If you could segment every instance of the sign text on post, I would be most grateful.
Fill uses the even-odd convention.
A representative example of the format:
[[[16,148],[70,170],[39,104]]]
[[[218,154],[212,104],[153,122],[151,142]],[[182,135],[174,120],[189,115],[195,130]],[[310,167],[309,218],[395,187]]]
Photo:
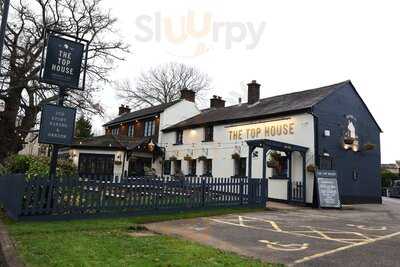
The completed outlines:
[[[66,88],[80,89],[80,81],[82,62],[85,47],[83,43],[77,42],[60,37],[53,34],[50,34],[48,38],[44,67],[42,67],[42,75],[41,80],[46,83],[62,86]]]
[[[62,107],[48,104],[44,106],[42,110],[40,130],[39,133],[39,143],[63,145],[67,146],[71,145],[73,141],[75,120],[76,114],[76,109],[67,107]]]

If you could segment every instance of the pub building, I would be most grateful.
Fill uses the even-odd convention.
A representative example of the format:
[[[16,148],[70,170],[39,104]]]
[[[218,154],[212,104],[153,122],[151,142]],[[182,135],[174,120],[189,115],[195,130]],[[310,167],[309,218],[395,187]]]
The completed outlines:
[[[268,198],[286,202],[298,202],[311,205],[315,199],[315,188],[314,174],[317,169],[327,169],[336,170],[341,203],[381,203],[380,166],[380,128],[351,82],[347,81],[323,87],[260,99],[260,85],[254,80],[248,84],[248,102],[225,107],[225,101],[220,97],[214,96],[210,100],[210,108],[200,110],[195,103],[195,93],[189,90],[182,90],[182,98],[174,102],[133,112],[121,105],[120,116],[105,124],[106,135],[86,140],[77,140],[71,150],[81,173],[86,174],[101,172],[112,173],[116,176],[142,175],[151,168],[158,176],[198,176],[266,178],[268,182]]]

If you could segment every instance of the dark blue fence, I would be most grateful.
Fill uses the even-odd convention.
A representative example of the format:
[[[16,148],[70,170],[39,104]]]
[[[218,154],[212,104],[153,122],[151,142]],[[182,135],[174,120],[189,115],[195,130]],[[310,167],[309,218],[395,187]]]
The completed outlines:
[[[62,218],[67,219],[72,219],[98,215],[103,216],[119,215],[123,214],[132,215],[143,213],[156,213],[161,211],[234,206],[265,206],[267,193],[267,181],[263,179],[231,178],[198,177],[172,178],[146,177],[129,177],[119,181],[112,181],[107,177],[100,177],[84,178],[74,177],[50,179],[46,178],[38,178],[27,180],[21,175],[0,176],[0,200],[8,215],[14,219],[49,220]]]

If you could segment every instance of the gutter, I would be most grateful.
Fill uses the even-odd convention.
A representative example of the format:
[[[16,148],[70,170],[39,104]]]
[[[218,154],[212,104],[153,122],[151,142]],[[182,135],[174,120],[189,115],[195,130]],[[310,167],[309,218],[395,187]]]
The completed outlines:
[[[179,130],[183,130],[201,127],[207,126],[211,125],[214,126],[232,123],[248,122],[251,121],[265,119],[274,118],[278,116],[284,116],[295,115],[305,113],[309,113],[313,109],[309,108],[301,108],[303,109],[294,110],[283,112],[274,113],[272,114],[262,115],[250,117],[234,119],[227,119],[221,120],[202,123],[194,123],[189,125],[181,126],[183,127],[177,126],[171,126],[165,129],[162,129],[162,132],[166,133],[175,131],[179,129]]]

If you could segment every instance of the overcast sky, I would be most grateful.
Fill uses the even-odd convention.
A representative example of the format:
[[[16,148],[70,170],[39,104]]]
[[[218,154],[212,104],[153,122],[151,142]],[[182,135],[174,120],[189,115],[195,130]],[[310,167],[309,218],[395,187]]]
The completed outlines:
[[[119,19],[120,33],[124,40],[131,45],[132,54],[126,57],[126,61],[120,64],[113,74],[114,79],[134,79],[142,71],[152,66],[173,61],[192,65],[209,74],[212,79],[213,90],[210,95],[216,94],[228,99],[230,104],[235,104],[239,96],[245,98],[244,89],[245,84],[254,79],[261,83],[261,97],[264,97],[318,87],[350,79],[368,106],[384,132],[381,136],[382,162],[387,163],[399,159],[400,142],[398,141],[400,120],[399,66],[400,62],[400,1],[314,1],[302,0],[284,1],[227,1],[217,0],[176,1],[170,0],[148,1],[105,0],[104,6],[111,9],[112,14]],[[107,113],[105,118],[94,118],[96,129],[99,134],[102,123],[117,115],[118,105],[124,101],[117,98],[114,90],[109,86],[102,92],[101,99]]]

